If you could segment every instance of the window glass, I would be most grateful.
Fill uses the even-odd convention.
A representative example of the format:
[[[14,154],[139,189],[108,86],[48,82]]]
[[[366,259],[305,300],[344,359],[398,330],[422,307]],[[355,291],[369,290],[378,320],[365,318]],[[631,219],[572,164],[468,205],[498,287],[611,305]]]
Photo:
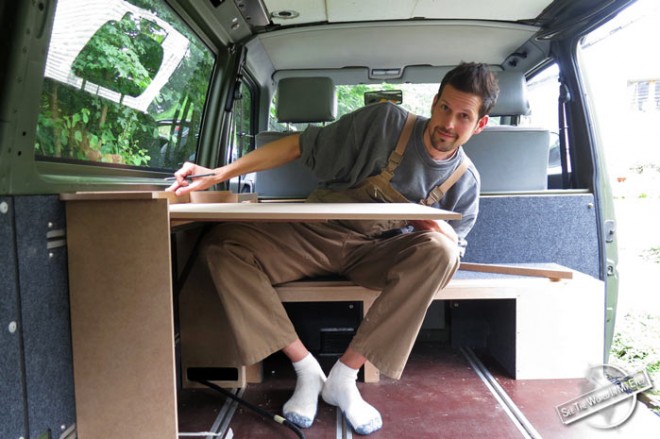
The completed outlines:
[[[554,175],[561,174],[562,170],[561,167],[559,133],[559,113],[558,109],[559,93],[559,70],[557,64],[552,64],[537,74],[528,81],[528,98],[531,110],[530,115],[525,116],[521,116],[519,125],[542,128],[550,131],[550,139],[548,163],[548,175]]]
[[[246,82],[242,82],[240,88],[239,98],[234,101],[232,113],[233,117],[232,140],[230,154],[229,152],[230,161],[234,161],[246,154],[254,148],[253,110],[254,108],[253,92]],[[254,183],[255,177],[253,172],[249,174],[238,176],[230,181],[230,189],[234,192],[238,192],[242,193],[254,191]]]
[[[187,160],[194,160],[202,116],[214,62],[214,55],[166,5],[164,1],[152,0],[58,0],[41,98],[35,148],[38,159],[111,164],[122,166],[174,169]]]
[[[660,110],[660,73],[657,73],[658,78],[643,80],[628,80],[627,92],[630,97],[630,108],[635,111],[648,112]]]
[[[657,146],[660,135],[660,58],[651,53],[655,43],[660,42],[660,6],[656,0],[638,0],[611,21],[587,35],[580,44],[579,58],[589,91],[588,96],[597,123],[596,128],[605,153],[609,175],[615,195],[627,195],[634,197],[639,195],[660,194],[660,150]]]
[[[381,84],[340,85],[336,86],[337,100],[337,118],[349,113],[366,105],[364,94],[369,91],[384,90],[402,90],[402,102],[400,105],[407,110],[421,116],[430,117],[431,108],[434,97],[437,93],[440,84],[394,84],[385,83]],[[308,124],[294,124],[278,123],[276,115],[276,109],[277,95],[275,95],[271,104],[269,122],[269,130],[276,131],[284,131],[288,130],[297,131],[302,131]]]
[[[405,109],[413,113],[421,116],[430,117],[432,103],[435,95],[437,94],[439,87],[439,83],[425,84],[394,84],[385,83],[379,84],[343,85],[337,87],[338,105],[338,117],[364,106],[364,94],[369,91],[384,90],[402,90],[402,101],[400,105]]]
[[[253,132],[252,128],[253,112],[253,99],[251,89],[242,81],[240,88],[240,98],[234,102],[234,128],[233,149],[234,153],[232,160],[241,157],[253,149]]]
[[[521,117],[520,125],[527,126],[531,126],[544,128],[553,132],[557,132],[559,127],[558,114],[559,84],[559,70],[557,64],[552,64],[541,72],[537,74],[527,81],[528,91],[528,98],[531,110],[529,115]]]

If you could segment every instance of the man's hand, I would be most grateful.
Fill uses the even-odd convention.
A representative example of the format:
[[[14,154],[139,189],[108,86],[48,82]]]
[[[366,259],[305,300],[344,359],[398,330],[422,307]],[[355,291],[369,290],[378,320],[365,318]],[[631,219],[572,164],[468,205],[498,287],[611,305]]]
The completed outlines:
[[[458,237],[456,233],[453,228],[446,221],[442,220],[409,220],[408,223],[412,225],[415,229],[420,231],[424,230],[428,230],[435,231],[441,233],[451,239],[454,243],[458,244]]]
[[[174,173],[176,180],[166,191],[175,192],[177,196],[180,196],[195,191],[204,190],[212,186],[220,181],[218,176],[212,176],[195,178],[190,181],[186,179],[187,176],[213,173],[213,170],[188,162],[186,162],[179,170]]]

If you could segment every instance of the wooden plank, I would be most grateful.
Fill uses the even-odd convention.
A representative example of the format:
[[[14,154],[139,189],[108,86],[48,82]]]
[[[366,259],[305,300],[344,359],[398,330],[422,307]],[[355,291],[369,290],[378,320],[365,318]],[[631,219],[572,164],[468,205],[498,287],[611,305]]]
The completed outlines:
[[[67,216],[71,323],[78,437],[85,439],[99,437],[128,438],[152,437],[177,439],[177,415],[170,249],[167,200],[132,200],[70,201],[66,203]]]
[[[305,280],[286,283],[274,286],[282,302],[308,302],[357,301],[374,300],[380,292],[357,285],[348,280],[340,279],[336,280]],[[436,294],[435,300],[488,299],[498,299],[517,298],[521,291],[525,291],[545,283],[543,278],[525,277],[527,278],[469,279],[452,279],[447,286]]]
[[[410,203],[202,203],[198,204],[179,204],[170,206],[170,220],[217,221],[317,221],[336,220],[381,220],[385,219],[394,220],[423,219],[461,219],[461,214]]]
[[[565,268],[556,268],[534,267],[514,265],[504,265],[475,263],[461,262],[460,265],[459,270],[491,273],[523,276],[544,277],[554,280],[565,279],[573,279],[573,271]]]
[[[173,192],[157,191],[90,191],[84,192],[66,193],[60,194],[60,199],[64,201],[97,201],[120,200],[140,200],[163,199],[167,199],[170,204],[186,203],[190,202],[190,195],[177,196]]]
[[[368,289],[354,284],[346,285],[338,285],[334,286],[330,284],[316,286],[313,282],[297,284],[296,282],[290,283],[275,287],[279,297],[282,302],[330,302],[353,301],[357,300],[362,301],[369,300],[373,301],[377,297],[380,292],[375,290]]]
[[[240,194],[229,191],[196,191],[186,195],[178,196],[174,192],[158,191],[81,191],[73,193],[65,193],[60,195],[60,199],[64,201],[88,201],[111,200],[136,200],[159,199],[167,199],[170,204],[193,203],[231,203],[258,202],[257,194],[253,193],[248,193]]]
[[[258,201],[258,197],[256,193],[234,193],[230,191],[194,191],[189,194],[191,203],[235,203],[256,202]]]
[[[207,267],[200,258],[196,258],[185,283],[179,293],[179,331],[180,335],[182,383],[184,388],[205,388],[202,384],[189,380],[188,371],[195,368],[210,368],[233,369],[237,372],[236,377],[223,380],[211,380],[214,384],[224,387],[238,388],[244,387],[247,379],[246,368],[240,361],[239,351],[225,311]]]
[[[574,280],[557,283],[546,282],[541,286],[521,294],[516,303],[516,379],[550,379],[583,378],[591,366],[602,363],[605,344],[603,327],[605,313],[603,296],[604,286],[602,281],[580,274]]]

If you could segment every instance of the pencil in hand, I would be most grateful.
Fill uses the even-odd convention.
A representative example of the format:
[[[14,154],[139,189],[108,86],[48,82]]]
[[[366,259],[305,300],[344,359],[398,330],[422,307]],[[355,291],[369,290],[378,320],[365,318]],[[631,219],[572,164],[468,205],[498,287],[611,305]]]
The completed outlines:
[[[189,175],[185,176],[184,179],[189,182],[193,182],[193,179],[198,178],[217,175],[214,173],[205,173],[207,174],[203,174]],[[163,180],[167,181],[176,181],[176,177],[172,176],[174,177],[168,177]]]

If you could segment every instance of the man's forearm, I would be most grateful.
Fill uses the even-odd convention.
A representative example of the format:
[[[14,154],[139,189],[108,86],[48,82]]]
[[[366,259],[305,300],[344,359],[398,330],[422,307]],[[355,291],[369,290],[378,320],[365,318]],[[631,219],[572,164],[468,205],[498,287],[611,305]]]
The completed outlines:
[[[215,169],[209,169],[187,161],[175,174],[176,181],[165,190],[174,192],[179,196],[195,191],[204,190],[214,185],[243,174],[269,169],[283,165],[300,157],[301,153],[298,133],[270,143],[249,153],[235,162]],[[193,179],[189,177],[193,176],[197,177]]]
[[[236,161],[229,164],[216,170],[218,182],[224,181],[237,176],[269,169],[283,165],[292,161],[300,157],[301,153],[299,140],[300,134],[294,134],[269,143],[247,154]]]

